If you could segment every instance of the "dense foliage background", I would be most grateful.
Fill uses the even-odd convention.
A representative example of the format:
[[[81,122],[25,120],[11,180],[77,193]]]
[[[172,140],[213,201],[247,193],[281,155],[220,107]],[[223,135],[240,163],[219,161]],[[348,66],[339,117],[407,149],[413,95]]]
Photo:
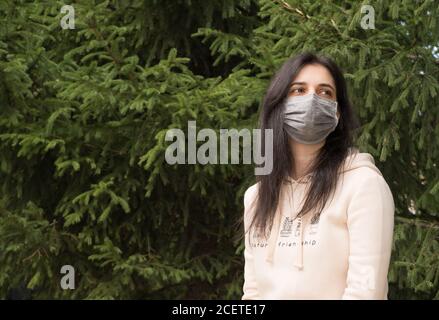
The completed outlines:
[[[23,286],[28,288],[27,296],[34,298],[182,298],[221,299],[241,298],[243,278],[243,243],[231,240],[238,231],[232,225],[243,213],[243,191],[254,182],[253,167],[249,165],[169,165],[164,162],[165,132],[170,128],[186,129],[188,120],[197,120],[197,128],[254,128],[256,124],[260,103],[270,78],[285,59],[299,52],[314,51],[331,56],[343,69],[348,80],[352,100],[362,124],[357,143],[360,149],[373,155],[391,188],[396,202],[397,217],[390,276],[390,299],[439,299],[439,125],[439,9],[436,0],[319,1],[311,0],[190,0],[26,1],[2,0],[0,7],[0,299]],[[60,289],[61,265],[74,265],[76,272],[76,290]],[[60,23],[64,4],[72,4],[75,10],[75,29],[62,30]],[[375,29],[361,29],[362,4],[372,4],[375,10]]]

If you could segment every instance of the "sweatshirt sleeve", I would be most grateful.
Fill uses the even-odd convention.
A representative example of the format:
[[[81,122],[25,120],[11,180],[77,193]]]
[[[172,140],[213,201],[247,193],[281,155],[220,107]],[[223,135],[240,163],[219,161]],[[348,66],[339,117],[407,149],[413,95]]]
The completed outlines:
[[[254,300],[261,299],[258,292],[257,283],[255,277],[253,251],[249,243],[249,233],[245,232],[245,242],[244,257],[245,259],[244,276],[243,295],[241,299],[244,300]],[[255,190],[254,186],[247,189],[244,195],[244,228],[246,232],[250,224],[251,220],[251,214],[253,208],[252,203],[254,199]]]
[[[388,283],[387,278],[392,248],[394,221],[394,203],[391,191],[383,177],[377,174],[372,174],[359,183],[359,184],[348,206],[347,221],[349,236],[349,258],[346,287],[342,299],[374,299],[387,300]]]

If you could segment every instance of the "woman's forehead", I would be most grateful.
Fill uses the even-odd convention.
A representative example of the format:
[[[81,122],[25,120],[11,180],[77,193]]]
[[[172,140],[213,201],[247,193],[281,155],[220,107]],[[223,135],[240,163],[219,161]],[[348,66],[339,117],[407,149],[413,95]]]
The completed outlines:
[[[295,82],[301,82],[305,83],[309,85],[317,86],[323,83],[331,85],[335,88],[335,82],[331,74],[327,68],[319,64],[310,64],[304,66],[300,71],[297,76],[293,79],[292,84]]]

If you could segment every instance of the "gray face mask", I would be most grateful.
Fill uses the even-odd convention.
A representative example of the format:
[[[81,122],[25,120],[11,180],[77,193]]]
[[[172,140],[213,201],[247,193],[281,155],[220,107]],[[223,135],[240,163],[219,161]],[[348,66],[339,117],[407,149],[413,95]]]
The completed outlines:
[[[286,102],[284,108],[284,127],[287,132],[292,138],[300,143],[307,144],[316,144],[321,142],[333,131],[334,131],[338,123],[338,119],[336,114],[337,110],[337,102],[335,101],[323,98],[314,93],[302,96],[289,97]]]

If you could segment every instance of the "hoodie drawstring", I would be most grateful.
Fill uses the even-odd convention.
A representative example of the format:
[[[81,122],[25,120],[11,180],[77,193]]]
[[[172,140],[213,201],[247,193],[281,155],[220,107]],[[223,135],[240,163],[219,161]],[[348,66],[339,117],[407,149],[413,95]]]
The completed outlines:
[[[274,253],[281,223],[282,213],[283,195],[282,193],[280,204],[275,216],[275,221],[274,221],[272,230],[270,233],[268,244],[266,260],[267,262],[272,263],[273,261]],[[303,269],[303,221],[302,217],[298,217],[299,238],[298,251],[296,255],[294,266],[298,268],[299,270]],[[290,184],[291,191],[292,189],[290,196],[288,197],[290,202],[290,209],[294,211],[293,204],[291,201],[291,197],[293,197],[293,189]],[[292,216],[290,212],[290,217]]]
[[[281,221],[282,212],[280,208],[278,211],[277,209],[275,216],[275,220],[273,224],[273,227],[270,233],[268,245],[268,250],[267,254],[266,259],[267,262],[272,263],[273,261],[274,252],[276,244],[277,238],[279,232]],[[278,206],[281,207],[281,205]]]
[[[303,220],[301,215],[300,217],[298,217],[299,239],[298,247],[295,259],[294,266],[298,268],[299,270],[303,269]],[[294,190],[293,189],[290,184],[291,192],[291,197],[293,197]],[[294,201],[291,205],[290,203],[291,208],[295,211],[294,205]]]
[[[303,269],[303,221],[302,217],[300,217],[298,218],[299,228],[299,238],[298,251],[296,255],[294,266],[296,266],[299,270]]]

